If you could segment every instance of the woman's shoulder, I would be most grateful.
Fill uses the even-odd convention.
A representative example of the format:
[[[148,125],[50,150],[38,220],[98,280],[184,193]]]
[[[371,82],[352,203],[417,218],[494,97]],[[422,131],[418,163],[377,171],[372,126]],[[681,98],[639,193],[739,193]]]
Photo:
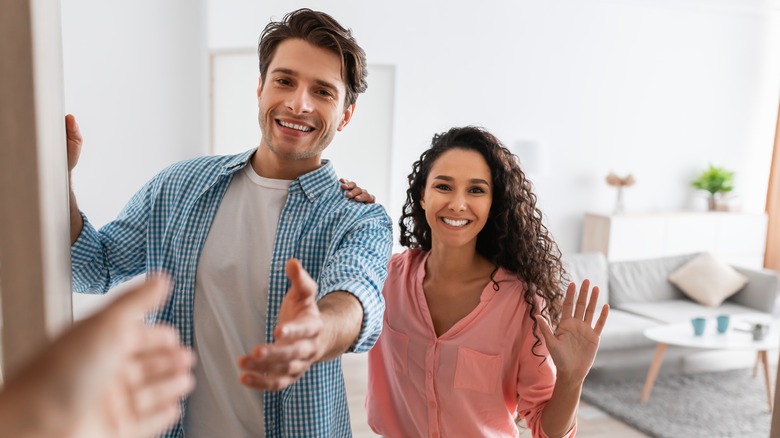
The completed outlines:
[[[423,262],[428,252],[416,249],[407,249],[402,252],[394,254],[391,257],[388,268],[390,270],[401,271],[405,271],[416,268],[419,264]]]
[[[418,271],[419,267],[423,264],[428,253],[425,251],[414,249],[406,249],[405,251],[392,255],[388,267],[388,279],[395,277],[408,277],[413,275]]]
[[[498,267],[493,277],[496,283],[498,283],[500,288],[524,293],[527,287],[527,283],[520,277],[520,275],[500,267]]]

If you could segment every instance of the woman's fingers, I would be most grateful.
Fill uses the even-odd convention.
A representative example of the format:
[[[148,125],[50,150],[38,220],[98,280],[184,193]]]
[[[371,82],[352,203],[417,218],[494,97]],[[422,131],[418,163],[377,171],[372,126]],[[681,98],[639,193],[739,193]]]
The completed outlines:
[[[577,298],[576,305],[574,312],[574,318],[577,320],[582,320],[584,316],[587,304],[588,294],[590,287],[590,283],[588,279],[585,279],[581,284],[579,293]]]
[[[597,286],[593,288],[589,298],[588,297],[588,302],[584,317],[584,321],[590,325],[592,323],[596,308],[598,300],[599,294],[599,289]]]

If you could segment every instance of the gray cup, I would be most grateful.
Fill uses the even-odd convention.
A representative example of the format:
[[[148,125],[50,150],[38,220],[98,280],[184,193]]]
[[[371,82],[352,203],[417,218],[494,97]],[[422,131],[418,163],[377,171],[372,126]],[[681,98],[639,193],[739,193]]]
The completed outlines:
[[[769,330],[769,325],[760,323],[754,323],[752,329],[753,341],[762,341],[766,336]]]

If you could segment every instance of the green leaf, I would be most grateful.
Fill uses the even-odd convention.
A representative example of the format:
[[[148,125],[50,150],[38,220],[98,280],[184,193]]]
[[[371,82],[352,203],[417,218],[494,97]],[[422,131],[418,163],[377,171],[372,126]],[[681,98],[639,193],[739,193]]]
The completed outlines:
[[[701,173],[696,179],[691,182],[692,186],[698,189],[707,191],[712,195],[719,193],[725,193],[733,190],[734,171],[729,171],[721,167],[717,167],[710,164],[708,168]]]

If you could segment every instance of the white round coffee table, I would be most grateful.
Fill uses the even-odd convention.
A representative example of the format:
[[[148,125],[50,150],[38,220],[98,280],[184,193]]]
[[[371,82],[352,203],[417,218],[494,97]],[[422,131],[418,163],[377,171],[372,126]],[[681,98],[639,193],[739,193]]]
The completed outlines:
[[[663,359],[667,346],[672,345],[705,349],[722,350],[750,350],[757,351],[757,360],[754,370],[755,377],[759,363],[763,365],[769,408],[772,409],[772,393],[767,351],[777,349],[780,345],[780,322],[773,323],[769,314],[746,314],[732,315],[728,330],[722,334],[717,332],[717,324],[715,318],[707,318],[705,330],[701,336],[696,336],[690,321],[657,326],[645,329],[644,336],[658,343],[654,359],[649,369],[641,398],[642,404],[648,400]],[[768,324],[770,329],[762,341],[754,341],[750,327],[750,323],[759,323]]]

